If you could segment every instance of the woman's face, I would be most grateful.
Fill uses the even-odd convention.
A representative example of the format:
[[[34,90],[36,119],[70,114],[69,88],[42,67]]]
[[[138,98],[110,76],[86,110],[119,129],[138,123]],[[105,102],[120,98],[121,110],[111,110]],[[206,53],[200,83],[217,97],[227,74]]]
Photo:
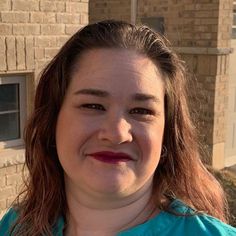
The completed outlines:
[[[78,63],[74,72],[58,117],[56,129],[56,143],[59,160],[64,170],[66,187],[71,191],[76,189],[86,194],[122,197],[131,195],[144,188],[151,187],[152,179],[160,158],[165,121],[164,112],[164,84],[158,69],[150,59],[133,51],[116,49],[94,49],[83,54]]]

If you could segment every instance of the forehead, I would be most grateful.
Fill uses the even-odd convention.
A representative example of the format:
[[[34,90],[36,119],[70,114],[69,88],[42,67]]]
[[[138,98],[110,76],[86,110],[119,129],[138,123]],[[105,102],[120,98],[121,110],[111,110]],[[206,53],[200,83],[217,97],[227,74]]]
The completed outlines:
[[[157,90],[163,89],[163,80],[161,74],[156,66],[147,56],[143,55],[131,50],[119,49],[94,49],[85,52],[81,56],[79,60],[75,66],[72,74],[71,89],[77,89],[81,87],[88,87],[101,88],[101,89],[118,91],[118,88],[125,90],[126,88],[131,89],[136,92],[143,92],[144,89],[147,92],[157,92]]]
[[[136,51],[128,49],[120,49],[116,48],[106,49],[100,48],[102,49],[96,49],[88,50],[81,54],[79,60],[76,64],[74,68],[74,73],[79,69],[81,73],[83,69],[87,69],[88,67],[92,70],[96,70],[100,67],[109,71],[114,71],[118,66],[120,67],[132,69],[138,72],[143,72],[148,70],[152,70],[152,72],[159,73],[159,69],[157,67],[146,55],[138,53]]]

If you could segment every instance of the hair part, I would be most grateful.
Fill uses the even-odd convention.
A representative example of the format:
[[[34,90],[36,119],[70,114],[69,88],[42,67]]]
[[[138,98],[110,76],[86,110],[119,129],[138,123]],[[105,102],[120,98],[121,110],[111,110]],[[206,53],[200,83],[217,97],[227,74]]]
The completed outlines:
[[[100,22],[86,26],[72,36],[42,72],[36,92],[34,110],[25,129],[26,165],[29,171],[29,177],[23,193],[18,196],[18,202],[15,206],[20,215],[14,230],[21,235],[52,235],[52,228],[60,215],[65,216],[67,211],[63,171],[58,159],[55,142],[55,132],[58,115],[75,67],[78,63],[80,56],[89,50],[107,48],[130,49],[147,56],[154,62],[163,75],[165,88],[165,124],[163,144],[167,150],[167,155],[162,158],[155,172],[153,194],[153,198],[157,206],[161,206],[160,199],[167,194],[181,199],[199,211],[203,211],[224,221],[227,221],[227,205],[222,188],[212,175],[207,171],[200,159],[196,130],[191,121],[186,98],[186,74],[183,62],[178,57],[171,49],[169,42],[163,37],[145,26],[136,26],[124,22],[111,20]]]

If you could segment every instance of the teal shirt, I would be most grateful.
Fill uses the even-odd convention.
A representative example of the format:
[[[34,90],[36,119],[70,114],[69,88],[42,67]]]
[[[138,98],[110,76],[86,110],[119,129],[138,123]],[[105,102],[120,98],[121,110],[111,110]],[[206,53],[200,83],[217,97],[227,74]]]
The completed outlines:
[[[215,218],[205,214],[196,215],[188,216],[177,216],[173,214],[163,211],[161,211],[158,215],[144,223],[117,234],[117,236],[236,236],[236,228],[233,227],[222,222]],[[2,219],[0,223],[0,236],[9,236],[9,230],[10,228],[17,218],[17,213],[11,208],[6,215]],[[178,200],[174,200],[171,204],[171,209],[179,213],[184,214],[190,214],[195,211],[180,201]],[[60,217],[57,222],[55,226],[53,231],[53,235],[58,236],[63,236],[64,221],[62,217]]]

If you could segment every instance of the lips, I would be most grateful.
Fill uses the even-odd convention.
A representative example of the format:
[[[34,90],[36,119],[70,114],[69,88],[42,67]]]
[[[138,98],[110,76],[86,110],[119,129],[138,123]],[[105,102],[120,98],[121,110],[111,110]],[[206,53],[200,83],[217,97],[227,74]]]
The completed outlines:
[[[132,160],[131,156],[127,155],[129,154],[119,152],[119,153],[110,152],[106,151],[101,151],[103,152],[98,152],[87,154],[87,156],[89,156],[99,161],[112,164],[116,164],[120,162],[127,162]]]

